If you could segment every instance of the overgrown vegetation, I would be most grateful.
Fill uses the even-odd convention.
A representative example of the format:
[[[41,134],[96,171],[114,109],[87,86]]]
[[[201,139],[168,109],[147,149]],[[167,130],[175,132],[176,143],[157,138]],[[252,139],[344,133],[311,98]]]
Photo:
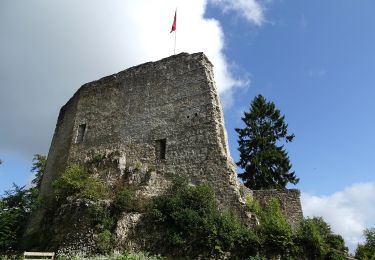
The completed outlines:
[[[70,196],[75,196],[81,199],[98,200],[109,199],[109,194],[108,187],[98,178],[94,176],[84,167],[80,165],[75,164],[67,168],[67,170],[52,184],[55,192],[56,198],[59,201],[64,200]]]
[[[91,249],[91,253],[100,254],[107,254],[113,251],[116,245],[114,234],[117,222],[124,212],[145,212],[149,204],[140,196],[135,195],[140,186],[130,184],[126,182],[126,178],[132,173],[138,174],[142,167],[137,165],[126,170],[124,175],[119,175],[118,168],[118,157],[119,153],[117,151],[107,154],[93,154],[90,160],[82,165],[74,164],[68,167],[64,173],[53,183],[53,187],[55,199],[51,208],[46,214],[46,219],[50,219],[47,229],[52,230],[52,232],[39,231],[39,237],[42,237],[43,244],[48,248],[56,249],[62,245],[64,241],[75,240],[79,240],[90,245]],[[150,178],[145,170],[144,177],[139,184],[146,182],[145,178]],[[112,177],[117,181],[108,183],[107,179]],[[91,234],[91,236],[79,236],[86,233]],[[71,223],[75,223],[74,227]]]
[[[121,253],[119,252],[115,252],[108,255],[102,255],[86,257],[78,256],[73,256],[69,258],[69,260],[119,260],[159,260],[166,259],[162,257],[157,255],[150,255],[149,253],[145,252],[128,252],[126,251]],[[68,260],[67,258],[58,257],[57,260]]]
[[[286,220],[282,213],[278,199],[271,199],[266,207],[262,210],[261,210],[259,215],[260,219],[260,224],[258,228],[258,233],[261,239],[262,247],[262,254],[270,258],[276,257],[280,255],[284,259],[294,254],[294,245],[292,229]]]
[[[328,224],[324,222],[322,218],[303,219],[299,231],[293,232],[282,213],[278,199],[271,199],[265,207],[261,208],[258,202],[250,197],[247,198],[247,208],[258,215],[259,225],[252,228],[244,224],[232,211],[219,211],[214,194],[211,188],[205,185],[195,186],[189,186],[186,182],[179,180],[174,184],[166,195],[156,199],[151,215],[153,221],[159,227],[157,236],[162,238],[161,242],[167,251],[175,257],[187,256],[194,257],[226,257],[243,259],[247,258],[252,259],[275,259],[279,257],[283,259],[344,259],[347,254],[347,249],[341,236],[333,234]]]
[[[302,221],[301,225],[296,237],[296,243],[298,246],[298,255],[306,257],[308,259],[345,259],[348,253],[348,249],[345,245],[343,238],[339,235],[333,233],[329,225],[320,217],[315,217],[313,218],[308,218]]]
[[[98,156],[95,160],[95,165],[71,165],[53,184],[56,197],[53,208],[47,210],[47,218],[43,220],[41,232],[29,238],[42,244],[53,251],[65,240],[74,239],[75,234],[92,234],[93,244],[92,254],[110,254],[115,248],[114,232],[117,222],[124,212],[142,212],[146,217],[143,221],[149,225],[147,230],[151,235],[150,252],[175,257],[210,257],[217,258],[224,257],[244,259],[270,259],[280,257],[284,259],[344,259],[347,254],[347,249],[341,236],[333,234],[328,224],[320,218],[304,219],[298,231],[294,233],[282,214],[278,200],[272,198],[263,209],[253,197],[247,196],[247,209],[256,215],[260,224],[252,228],[244,223],[242,219],[229,209],[219,209],[213,190],[207,185],[190,186],[186,180],[180,178],[175,180],[166,194],[151,201],[143,199],[137,192],[137,187],[127,184],[120,179],[116,185],[110,187],[98,173],[101,167],[111,167],[103,158]],[[37,196],[41,178],[39,177],[32,188],[15,187],[14,191],[6,193],[0,201],[0,245],[2,254],[17,252],[19,243],[25,228],[26,220],[37,204]],[[368,238],[368,243],[359,248],[358,255],[363,255],[362,259],[371,259],[371,253],[368,249],[373,237],[370,231]],[[38,158],[33,163],[33,170],[43,174],[45,162]],[[144,259],[124,254],[115,256],[108,259]],[[143,167],[133,168],[138,171]]]
[[[251,196],[247,196],[246,199],[246,206],[249,212],[251,212],[259,216],[261,215],[262,209],[258,201],[256,200]]]
[[[39,192],[40,183],[45,170],[45,165],[46,161],[44,156],[36,154],[34,157],[31,171],[35,173],[36,175],[32,182],[33,186],[29,188],[25,186],[20,187],[13,183],[13,189],[6,191],[0,200],[0,255],[5,253],[10,254],[14,253],[20,250],[22,237],[25,230],[28,218],[33,210],[35,209],[38,204],[37,199]]]
[[[177,179],[166,194],[156,199],[150,215],[152,221],[158,229],[159,234],[156,236],[161,238],[160,243],[164,245],[164,250],[174,256],[185,256],[196,257],[199,255],[204,257],[221,255],[225,253],[230,253],[237,256],[255,255],[259,246],[259,242],[256,234],[244,226],[239,218],[234,214],[228,211],[220,212],[212,189],[206,185],[194,186],[189,186],[185,180]]]
[[[365,242],[363,244],[359,244],[357,248],[355,253],[355,257],[358,259],[365,260],[375,260],[375,228],[364,229]]]

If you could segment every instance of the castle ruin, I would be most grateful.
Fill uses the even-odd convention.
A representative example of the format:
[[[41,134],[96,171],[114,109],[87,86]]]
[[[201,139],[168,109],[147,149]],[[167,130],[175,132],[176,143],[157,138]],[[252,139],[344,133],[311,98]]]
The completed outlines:
[[[108,153],[112,151],[118,151],[118,170],[120,175],[128,167],[138,163],[153,169],[150,184],[144,188],[144,193],[153,196],[161,193],[167,187],[166,176],[171,175],[185,176],[192,185],[207,184],[213,188],[220,204],[240,212],[244,212],[245,205],[243,189],[247,195],[253,193],[238,182],[235,167],[229,152],[223,118],[223,114],[213,76],[213,66],[203,53],[188,54],[182,53],[158,61],[145,63],[83,85],[65,105],[61,108],[49,153],[40,195],[47,201],[53,197],[52,184],[71,163],[84,163],[94,153]],[[276,191],[260,192],[256,191],[253,195],[261,201],[276,193],[293,226],[302,216],[298,191],[292,190],[282,193]]]
[[[212,65],[203,53],[191,54],[183,53],[159,61],[146,63],[83,85],[61,109],[48,156],[46,172],[42,186],[42,194],[48,197],[51,192],[51,183],[69,164],[84,161],[92,151],[101,152],[116,150],[120,152],[120,166],[132,165],[138,162],[151,166],[158,172],[176,174],[187,177],[192,184],[206,183],[212,186],[220,200],[227,205],[239,199],[239,185],[232,160],[229,153],[222,111],[213,76]]]

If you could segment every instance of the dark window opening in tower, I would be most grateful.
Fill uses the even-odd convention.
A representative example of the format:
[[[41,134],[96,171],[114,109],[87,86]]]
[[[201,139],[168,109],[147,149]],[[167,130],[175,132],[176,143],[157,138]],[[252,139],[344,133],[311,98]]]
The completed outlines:
[[[86,124],[83,124],[79,125],[76,141],[76,143],[81,143],[83,140],[86,129]]]
[[[155,145],[155,151],[156,159],[160,160],[162,159],[166,159],[166,139],[159,139],[161,140],[156,140]]]

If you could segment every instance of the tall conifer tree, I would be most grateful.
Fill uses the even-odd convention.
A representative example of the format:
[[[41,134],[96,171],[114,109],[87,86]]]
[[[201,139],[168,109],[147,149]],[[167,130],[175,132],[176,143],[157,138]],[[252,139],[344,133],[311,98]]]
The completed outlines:
[[[285,117],[280,115],[280,110],[276,109],[275,104],[266,100],[262,95],[258,95],[254,99],[251,104],[249,112],[245,112],[242,119],[245,124],[245,128],[241,129],[237,128],[235,129],[239,136],[238,140],[240,155],[240,159],[236,164],[245,170],[238,175],[244,182],[245,186],[254,189],[275,189],[285,188],[288,183],[297,184],[299,180],[291,169],[291,165],[288,154],[284,148],[284,143],[293,141],[294,134],[288,134],[287,130],[288,126],[284,121]]]

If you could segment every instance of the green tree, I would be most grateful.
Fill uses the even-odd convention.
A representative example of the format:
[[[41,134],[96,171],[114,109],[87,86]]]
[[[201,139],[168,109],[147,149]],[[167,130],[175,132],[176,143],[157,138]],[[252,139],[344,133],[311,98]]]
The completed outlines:
[[[327,259],[334,260],[345,259],[348,253],[348,249],[345,245],[344,240],[341,236],[333,233],[330,226],[320,217],[315,217],[304,219],[301,223],[300,228],[297,233],[295,238],[296,244],[299,248],[299,255],[302,257],[307,257],[307,259]]]
[[[290,142],[294,139],[294,134],[288,134],[287,130],[288,126],[284,121],[285,117],[281,116],[280,112],[275,106],[274,102],[268,102],[262,95],[258,95],[254,99],[251,104],[249,112],[245,112],[242,121],[246,124],[244,129],[237,128],[235,129],[239,136],[238,143],[239,145],[240,159],[236,164],[245,170],[239,176],[248,188],[255,189],[285,188],[288,183],[297,184],[299,180],[291,169],[291,164],[287,153],[284,148],[284,142]]]
[[[375,260],[375,228],[370,228],[364,230],[365,241],[364,244],[359,244],[356,250],[355,257],[362,260],[362,259],[365,260],[369,259],[370,260]]]
[[[307,257],[309,259],[321,259],[325,252],[325,242],[324,238],[321,233],[321,231],[319,227],[313,219],[304,219],[301,223],[300,228],[298,231],[296,239],[296,243],[300,248],[300,255]]]
[[[18,251],[19,249],[20,242],[25,230],[27,221],[28,218],[37,205],[37,199],[39,192],[40,183],[45,170],[45,156],[43,156],[38,154],[34,156],[31,171],[35,173],[35,177],[32,181],[33,186],[27,189],[26,186],[21,187],[13,184],[13,189],[6,191],[0,199],[0,253],[6,253]]]
[[[26,226],[27,219],[30,214],[35,206],[35,202],[36,198],[33,192],[31,192],[31,189],[25,189],[25,186],[21,187],[14,184],[14,189],[6,191],[2,198],[0,200],[0,253],[14,252],[18,250],[18,246],[21,239]]]
[[[35,175],[34,179],[32,181],[33,186],[39,190],[41,185],[42,179],[45,172],[46,164],[46,156],[38,154],[35,154],[33,160],[32,159],[32,164],[31,173],[32,171]]]

